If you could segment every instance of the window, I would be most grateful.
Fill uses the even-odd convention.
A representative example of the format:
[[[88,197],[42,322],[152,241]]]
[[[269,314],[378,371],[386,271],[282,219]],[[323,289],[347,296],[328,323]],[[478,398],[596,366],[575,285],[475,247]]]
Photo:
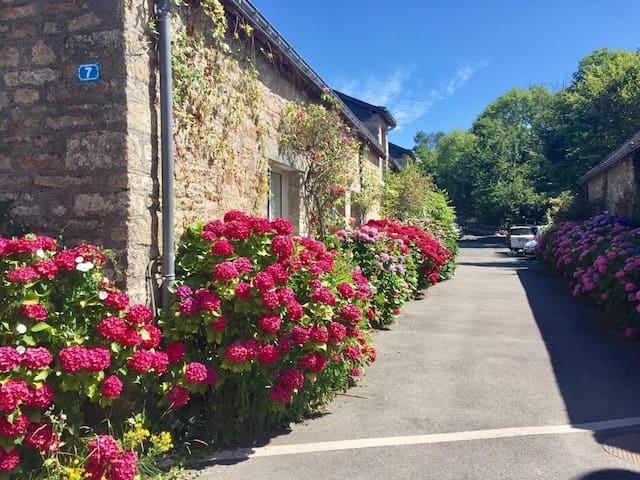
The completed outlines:
[[[283,178],[282,174],[272,171],[270,173],[270,184],[269,213],[269,218],[273,219],[277,217],[283,217]]]

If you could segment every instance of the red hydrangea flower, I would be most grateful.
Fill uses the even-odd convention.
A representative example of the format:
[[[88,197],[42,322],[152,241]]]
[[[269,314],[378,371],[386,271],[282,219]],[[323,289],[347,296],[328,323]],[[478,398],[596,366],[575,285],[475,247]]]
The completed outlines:
[[[50,260],[43,260],[34,264],[33,268],[40,278],[52,279],[57,275],[58,271],[58,267],[54,261]]]
[[[33,267],[20,267],[7,273],[6,277],[9,281],[25,283],[33,280],[39,276]]]
[[[203,231],[202,238],[205,238],[204,233],[207,232],[213,234],[213,238],[207,238],[210,239],[214,239],[224,234],[225,227],[224,223],[219,220],[212,220],[203,227]]]
[[[343,324],[336,322],[331,322],[328,327],[328,332],[330,337],[338,342],[342,340],[346,335],[346,328]]]
[[[304,375],[298,370],[294,368],[290,368],[283,372],[279,377],[279,381],[285,385],[292,390],[300,389],[303,385],[304,381]]]
[[[157,375],[162,375],[166,370],[169,363],[169,359],[166,353],[160,351],[156,351],[153,356],[152,365],[153,369]]]
[[[123,345],[127,347],[132,347],[137,346],[142,344],[142,338],[135,327],[131,326],[126,326],[124,332],[118,340]]]
[[[141,304],[137,304],[130,307],[125,317],[130,323],[139,324],[146,324],[150,322],[153,317],[153,313],[149,308]]]
[[[190,362],[186,364],[184,376],[188,383],[195,384],[204,383],[207,378],[207,370],[205,365],[198,362]]]
[[[194,297],[199,303],[202,310],[210,311],[214,311],[219,309],[221,305],[221,299],[215,294],[204,288],[200,288],[195,292]]]
[[[27,406],[41,408],[45,408],[49,407],[52,403],[55,395],[55,391],[48,385],[45,384],[37,388],[28,388],[30,394],[23,401]]]
[[[104,380],[101,393],[103,397],[110,398],[117,398],[121,393],[123,388],[123,384],[121,380],[115,375],[111,375]]]
[[[181,314],[185,316],[191,316],[196,314],[200,309],[200,305],[198,301],[193,297],[186,297],[181,299],[179,303],[179,309]]]
[[[68,373],[74,373],[82,369],[87,367],[88,361],[86,349],[80,346],[72,346],[60,350],[58,357],[64,371]]]
[[[329,338],[329,334],[326,328],[321,326],[313,326],[309,328],[309,336],[313,341],[317,343],[324,344],[328,342]]]
[[[192,295],[193,293],[192,289],[189,286],[185,285],[181,285],[176,289],[175,294],[178,298],[183,299],[187,297]]]
[[[240,363],[244,362],[247,358],[247,350],[245,346],[240,342],[234,342],[227,346],[225,354],[227,359],[232,362],[236,363]]]
[[[279,261],[287,260],[293,255],[295,248],[293,241],[288,235],[276,235],[272,240],[271,248],[271,252],[278,257]]]
[[[240,282],[236,285],[235,292],[236,296],[239,298],[245,299],[249,299],[251,296],[251,285],[245,282]]]
[[[58,267],[64,270],[71,271],[75,270],[76,264],[75,260],[76,256],[75,252],[68,250],[63,250],[54,255],[53,260]]]
[[[251,231],[259,235],[264,235],[262,234],[268,233],[272,231],[271,223],[268,219],[260,217],[252,217],[249,221]]]
[[[346,304],[341,308],[340,313],[349,323],[356,324],[361,321],[362,315],[360,308],[353,304]]]
[[[291,342],[289,338],[285,337],[280,337],[278,340],[277,347],[279,352],[284,353],[288,353],[291,349]]]
[[[181,342],[175,342],[168,345],[164,350],[168,357],[169,363],[176,363],[182,360],[186,352],[185,345]]]
[[[271,274],[265,271],[261,271],[256,274],[253,280],[253,286],[262,292],[263,291],[273,290],[275,287],[275,283],[274,279]]]
[[[55,434],[51,425],[41,421],[38,423],[30,423],[27,428],[24,444],[30,447],[35,448],[43,454],[48,454],[57,451],[60,445],[60,438]]]
[[[46,319],[47,315],[46,307],[40,304],[25,304],[20,307],[20,313],[26,317],[41,321]]]
[[[308,338],[309,334],[307,329],[299,325],[295,325],[290,332],[290,337],[293,343],[300,345],[304,345]]]
[[[228,281],[236,278],[240,275],[234,263],[226,261],[216,265],[215,264],[213,280],[219,280]]]
[[[250,220],[250,216],[239,210],[234,209],[227,211],[223,217],[224,222],[227,223],[234,221],[247,222]]]
[[[108,339],[114,341],[119,341],[124,335],[126,331],[127,327],[126,323],[121,318],[117,317],[105,317],[97,327],[100,337]]]
[[[250,259],[246,257],[238,257],[234,262],[234,264],[239,272],[244,273],[251,273],[253,270],[253,265]]]
[[[252,359],[257,358],[262,347],[262,344],[257,340],[253,338],[248,338],[243,342],[243,346],[244,346],[247,352],[247,358],[248,360]]]
[[[8,453],[4,448],[5,447],[0,447],[0,471],[10,471],[14,469],[18,464],[20,460],[18,452],[18,448],[15,448]]]
[[[251,233],[249,226],[245,221],[241,221],[234,220],[226,223],[225,224],[224,236],[232,239],[243,240],[249,237]]]
[[[13,412],[18,406],[20,402],[28,398],[30,394],[27,384],[24,381],[11,379],[3,384],[0,384],[0,412],[9,413]]]
[[[355,367],[350,370],[350,375],[353,377],[359,377],[361,374],[361,372],[359,368]]]
[[[275,314],[268,314],[260,317],[257,325],[259,329],[267,333],[273,334],[277,332],[280,328],[281,324],[281,320],[279,316]]]
[[[274,291],[262,291],[261,294],[262,304],[268,309],[273,309],[279,305],[279,299],[277,293]]]
[[[350,360],[358,360],[361,356],[361,352],[360,348],[357,347],[352,345],[348,345],[344,347],[343,353],[344,357]]]
[[[114,480],[134,480],[138,473],[138,469],[137,464],[139,460],[137,453],[133,451],[127,451],[121,453],[111,462],[109,479]]]
[[[305,368],[313,371],[318,373],[322,371],[326,367],[327,359],[319,352],[310,352],[304,357],[299,360],[298,364],[301,368]]]
[[[291,401],[292,395],[292,390],[282,383],[278,382],[278,383],[274,384],[269,394],[270,400],[274,401],[278,401],[285,405]]]
[[[285,284],[289,279],[289,273],[284,265],[280,263],[275,263],[268,266],[264,271],[270,274],[273,278],[275,282]]]
[[[173,385],[170,389],[168,393],[169,407],[174,408],[179,407],[187,404],[189,400],[189,391],[183,387],[178,385]]]
[[[129,298],[126,294],[121,292],[109,291],[107,293],[107,297],[104,301],[105,305],[111,306],[121,311],[126,309],[129,303]]]
[[[134,355],[127,360],[127,365],[134,371],[140,373],[148,372],[152,368],[154,359],[154,353],[150,351],[142,349],[139,349],[134,352]]]
[[[29,417],[25,413],[21,413],[21,415],[15,419],[14,419],[13,423],[10,423],[5,416],[0,417],[0,435],[6,437],[13,437],[21,434],[25,432],[29,423]]]
[[[157,348],[159,345],[161,340],[162,334],[161,330],[157,327],[153,325],[143,325],[141,328],[140,335],[142,340],[140,344],[142,348],[148,349]]]
[[[277,362],[279,359],[279,351],[277,347],[271,344],[267,344],[262,347],[258,357],[259,362],[264,365]]]
[[[291,302],[295,301],[295,294],[293,290],[287,287],[282,287],[277,289],[278,303],[282,306],[288,306]]]
[[[319,287],[312,292],[311,299],[315,302],[321,303],[329,305],[335,305],[336,301],[335,297],[328,288],[324,287]]]
[[[292,300],[288,306],[287,314],[288,313],[289,318],[295,321],[295,320],[299,320],[302,318],[303,314],[303,309],[302,305],[298,302],[294,300],[293,301]]]
[[[227,240],[222,239],[216,241],[212,244],[211,249],[212,254],[217,255],[230,255],[234,253],[234,246]]]
[[[110,366],[111,360],[110,350],[105,347],[94,347],[87,350],[86,369],[91,372],[97,373],[106,369]]]
[[[352,286],[348,284],[343,282],[343,283],[338,284],[337,289],[341,296],[345,298],[352,298],[355,296],[355,292]]]
[[[282,235],[290,235],[293,231],[293,227],[290,221],[286,219],[281,217],[277,217],[271,221],[271,225],[273,229],[277,234]]]
[[[8,346],[0,347],[0,372],[7,372],[20,365],[22,357],[18,350],[13,347]]]
[[[116,440],[111,435],[98,435],[97,437],[92,439],[88,442],[89,452],[88,463],[105,468],[120,454],[120,448]]]
[[[48,367],[51,362],[53,361],[53,357],[49,351],[44,347],[28,347],[25,351],[22,357],[21,363],[26,367],[31,368],[43,368]],[[3,347],[0,347],[0,351]]]
[[[210,322],[209,325],[214,331],[224,331],[226,327],[226,316],[222,315],[218,317],[218,319],[214,322]]]
[[[215,370],[213,366],[207,365],[206,368],[207,372],[207,376],[204,383],[208,385],[214,385],[218,380],[218,374],[216,370]]]

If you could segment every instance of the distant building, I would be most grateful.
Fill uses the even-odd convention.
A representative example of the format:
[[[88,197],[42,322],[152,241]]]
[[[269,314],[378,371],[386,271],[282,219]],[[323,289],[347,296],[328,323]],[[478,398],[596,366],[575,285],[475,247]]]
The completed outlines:
[[[611,154],[579,179],[579,183],[585,188],[587,201],[595,211],[606,212],[616,215],[627,216],[640,221],[640,132],[638,132]]]
[[[398,171],[405,167],[409,161],[418,161],[417,157],[414,151],[409,149],[404,148],[392,143],[389,143],[389,168],[393,171]]]

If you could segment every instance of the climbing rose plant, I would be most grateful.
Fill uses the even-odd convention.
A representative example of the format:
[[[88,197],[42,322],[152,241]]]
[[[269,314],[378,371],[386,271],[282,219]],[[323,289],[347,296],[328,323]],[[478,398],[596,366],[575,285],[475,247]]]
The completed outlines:
[[[290,103],[282,122],[280,143],[287,152],[296,156],[302,163],[300,170],[302,171],[301,192],[311,236],[315,238],[324,239],[329,223],[335,215],[334,207],[344,201],[345,195],[355,180],[358,172],[358,156],[360,145],[342,119],[334,98],[327,89],[323,94],[321,104],[312,103],[306,104],[295,102]]]

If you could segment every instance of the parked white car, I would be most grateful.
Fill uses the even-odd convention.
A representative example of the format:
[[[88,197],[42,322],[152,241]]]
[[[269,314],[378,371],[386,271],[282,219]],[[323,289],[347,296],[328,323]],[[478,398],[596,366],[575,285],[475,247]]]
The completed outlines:
[[[534,234],[534,239],[526,243],[523,248],[524,255],[535,255],[535,251],[541,235],[545,227],[546,226],[534,226],[535,233]]]
[[[508,248],[513,251],[524,251],[524,248],[527,243],[535,239],[535,236],[538,231],[537,227],[529,225],[518,225],[510,227],[510,228],[507,234],[506,241]]]

